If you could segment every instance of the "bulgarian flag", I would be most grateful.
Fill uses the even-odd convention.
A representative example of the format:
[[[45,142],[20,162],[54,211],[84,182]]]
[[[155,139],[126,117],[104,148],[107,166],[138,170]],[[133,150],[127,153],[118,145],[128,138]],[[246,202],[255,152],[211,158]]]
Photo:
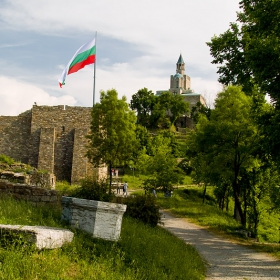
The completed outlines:
[[[96,52],[95,39],[94,39],[80,47],[76,52],[72,58],[68,63],[66,67],[63,71],[60,78],[58,79],[60,87],[62,88],[62,85],[65,85],[65,80],[67,75],[74,73],[85,67],[87,65],[95,63]]]

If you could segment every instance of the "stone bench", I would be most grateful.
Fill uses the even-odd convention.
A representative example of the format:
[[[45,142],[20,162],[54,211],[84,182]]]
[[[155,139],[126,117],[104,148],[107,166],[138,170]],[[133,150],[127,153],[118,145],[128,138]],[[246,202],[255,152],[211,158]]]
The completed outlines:
[[[69,230],[44,226],[32,226],[10,225],[6,225],[0,224],[0,237],[2,238],[6,236],[9,236],[15,239],[19,237],[24,239],[23,241],[34,244],[39,250],[44,248],[49,249],[60,248],[63,244],[72,242],[74,235],[74,233]]]

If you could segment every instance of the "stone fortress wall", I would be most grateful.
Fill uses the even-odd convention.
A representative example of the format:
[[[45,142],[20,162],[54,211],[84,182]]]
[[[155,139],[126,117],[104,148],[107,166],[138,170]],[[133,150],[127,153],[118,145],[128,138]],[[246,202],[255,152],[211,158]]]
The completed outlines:
[[[16,160],[30,165],[41,170],[45,170],[55,174],[57,181],[65,180],[69,182],[74,183],[89,175],[104,176],[107,172],[106,168],[102,168],[94,169],[85,156],[87,140],[85,136],[89,131],[91,120],[91,107],[63,106],[64,105],[54,106],[41,106],[33,105],[32,109],[14,117],[4,116],[0,116],[0,154],[4,154]]]

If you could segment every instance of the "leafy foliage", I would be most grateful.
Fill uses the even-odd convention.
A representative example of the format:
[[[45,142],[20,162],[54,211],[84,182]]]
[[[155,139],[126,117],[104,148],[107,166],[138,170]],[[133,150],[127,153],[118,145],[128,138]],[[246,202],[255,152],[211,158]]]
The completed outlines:
[[[192,171],[192,168],[189,160],[185,158],[183,160],[182,159],[178,165],[178,167],[182,169],[186,175],[190,175]]]
[[[216,193],[219,204],[222,209],[227,204],[228,196],[232,194],[235,204],[235,218],[241,221],[242,225],[252,227],[256,235],[259,221],[259,216],[264,209],[259,206],[261,201],[267,198],[270,188],[277,183],[278,176],[276,171],[263,149],[261,143],[262,138],[258,130],[258,127],[254,119],[256,111],[265,110],[266,104],[261,102],[257,110],[252,97],[246,95],[242,92],[240,87],[230,86],[221,91],[216,100],[216,107],[212,111],[209,121],[205,116],[201,115],[195,130],[189,134],[188,139],[189,148],[188,152],[190,159],[191,165],[195,171],[193,175],[196,182],[202,182],[207,185],[215,185],[217,189]]]
[[[138,195],[133,197],[129,197],[125,199],[125,204],[127,205],[127,209],[125,213],[127,215],[144,223],[154,227],[157,226],[160,221],[161,217],[160,213],[159,212],[159,207],[156,203],[156,198],[150,195],[142,195],[138,196]]]
[[[108,184],[105,180],[101,180],[97,181],[96,179],[90,178],[86,178],[82,180],[81,181],[81,186],[76,188],[70,192],[70,196],[71,196],[84,199],[95,200],[109,202],[113,199],[113,194],[109,192],[109,188]]]
[[[170,128],[175,122],[178,117],[183,114],[188,112],[189,108],[189,104],[184,101],[184,97],[180,95],[175,95],[169,92],[163,92],[161,95],[157,96],[151,91],[150,92],[147,88],[143,88],[133,95],[131,100],[130,107],[137,112],[137,123],[148,128],[158,128],[163,129]]]
[[[3,154],[1,154],[0,157],[0,162],[2,163],[6,163],[10,165],[14,163],[14,160],[11,158]]]
[[[280,66],[280,51],[279,42],[280,18],[279,14],[280,4],[279,0],[274,1],[266,0],[242,0],[240,3],[241,12],[238,13],[237,23],[231,23],[230,28],[224,33],[218,36],[214,36],[207,44],[210,48],[211,54],[214,58],[212,63],[220,65],[218,71],[220,75],[219,80],[222,83],[228,85],[229,83],[242,85],[245,92],[250,93],[254,84],[258,85],[262,92],[269,94],[273,100],[278,103],[279,99]]]
[[[196,106],[193,106],[191,112],[191,118],[193,119],[194,123],[197,123],[199,119],[199,115],[204,115],[208,118],[206,119],[210,119],[211,112],[211,108],[208,107],[203,105],[201,102],[197,102]]]
[[[272,160],[277,164],[278,170],[280,169],[280,158],[279,154],[280,144],[280,114],[279,110],[280,102],[280,47],[279,41],[280,23],[280,17],[279,13],[280,5],[280,0],[241,0],[240,5],[241,11],[238,13],[237,22],[230,24],[230,29],[218,36],[214,36],[207,44],[213,57],[213,63],[218,65],[219,81],[226,85],[233,84],[237,84],[242,86],[245,93],[253,96],[255,107],[259,108],[260,97],[255,99],[254,93],[256,89],[263,94],[268,94],[274,104],[269,109],[258,112],[255,117],[261,137],[261,148],[267,155],[267,159]]]
[[[156,103],[156,97],[153,92],[147,89],[148,88],[144,88],[139,90],[138,91],[138,92],[132,95],[132,98],[130,103],[130,107],[131,109],[136,111],[137,113],[137,123],[140,124],[145,127],[150,127],[151,125],[151,119],[150,117],[154,107]]]
[[[154,138],[148,154],[144,148],[138,159],[137,166],[141,173],[147,176],[143,183],[146,190],[157,189],[162,189],[165,191],[169,191],[173,190],[173,186],[183,181],[183,175],[182,171],[178,166],[176,157],[172,153],[172,148],[170,145],[170,139],[166,138],[159,134]]]
[[[87,156],[93,165],[97,167],[104,163],[108,166],[110,171],[114,165],[115,166],[131,159],[135,150],[137,147],[137,143],[135,133],[135,127],[136,117],[133,111],[129,109],[125,96],[119,100],[117,91],[113,89],[106,92],[101,91],[100,103],[95,104],[92,110],[92,115],[91,130],[88,136],[89,142]],[[110,173],[110,187],[112,180],[111,171]]]

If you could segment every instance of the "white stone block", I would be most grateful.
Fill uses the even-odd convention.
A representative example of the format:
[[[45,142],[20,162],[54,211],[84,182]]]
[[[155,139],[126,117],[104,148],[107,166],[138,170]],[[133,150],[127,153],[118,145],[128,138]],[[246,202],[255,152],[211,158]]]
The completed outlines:
[[[68,221],[72,227],[78,228],[85,231],[89,233],[94,237],[115,241],[119,239],[121,231],[122,219],[123,215],[126,210],[126,205],[92,200],[82,199],[71,197],[62,197],[62,204],[63,208],[62,213],[62,220]]]
[[[0,229],[1,235],[4,233],[19,233],[17,234],[23,233],[27,238],[26,242],[34,243],[37,248],[40,249],[46,248],[47,249],[52,249],[61,247],[63,244],[72,242],[74,235],[74,233],[70,231],[65,229],[57,228],[42,226],[32,226],[10,225],[6,225],[0,224]]]

